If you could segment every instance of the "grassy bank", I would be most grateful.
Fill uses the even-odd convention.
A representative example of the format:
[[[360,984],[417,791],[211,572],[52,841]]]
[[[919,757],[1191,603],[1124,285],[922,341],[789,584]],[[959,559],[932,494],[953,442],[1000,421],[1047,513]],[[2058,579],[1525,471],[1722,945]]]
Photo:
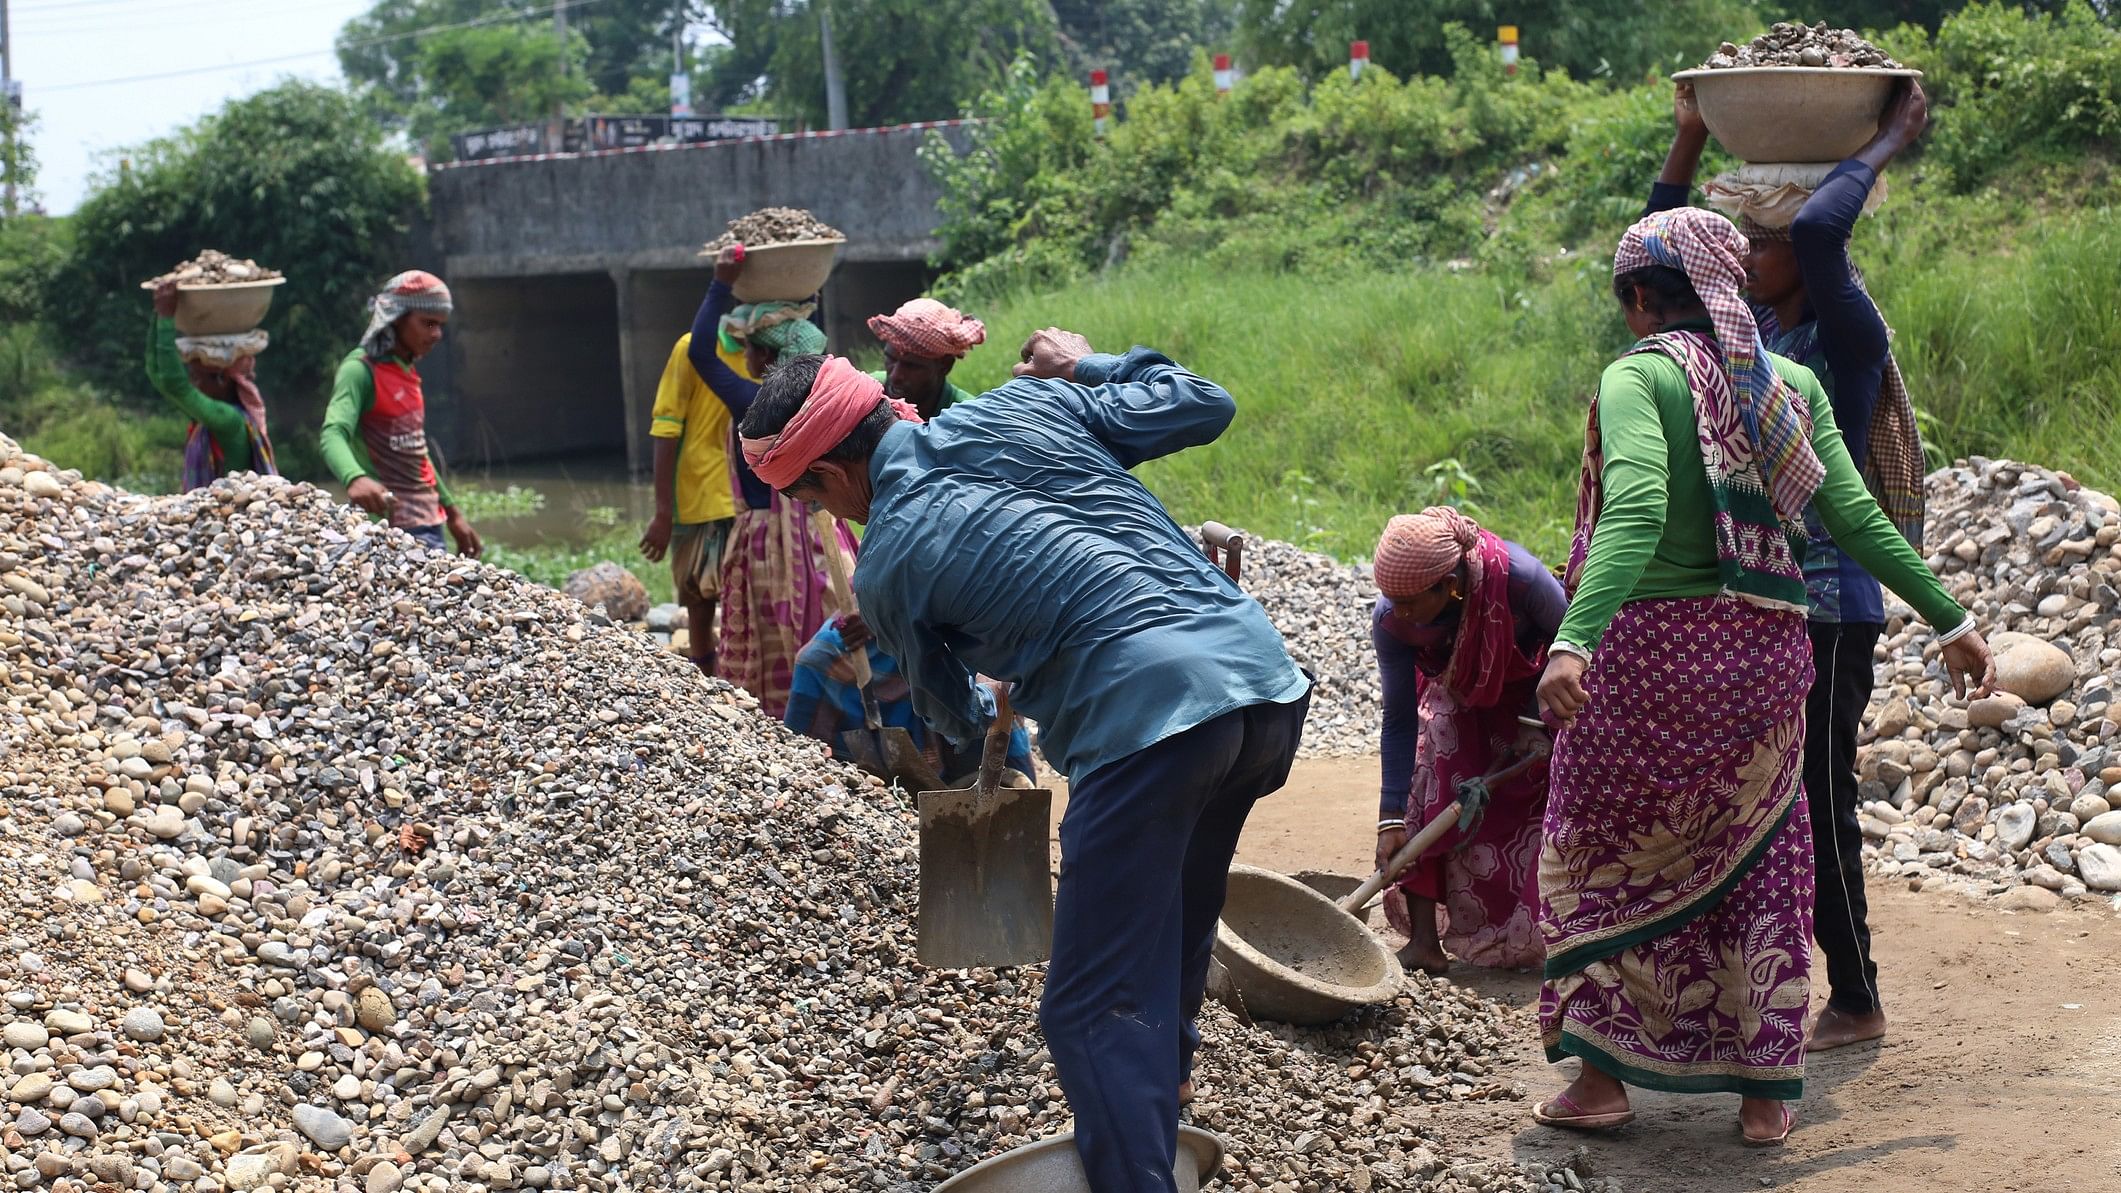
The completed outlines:
[[[1571,527],[1585,404],[1605,363],[1629,341],[1606,287],[1605,261],[1563,256],[1547,264],[1545,281],[1517,286],[1474,268],[1353,269],[1329,273],[1230,268],[1163,257],[1058,291],[1022,293],[982,311],[990,341],[959,367],[963,382],[991,385],[1006,377],[1017,347],[1032,330],[1054,323],[1083,332],[1101,349],[1148,343],[1228,387],[1240,399],[1240,420],[1217,446],[1149,465],[1141,473],[1182,519],[1216,518],[1348,558],[1367,555],[1386,517],[1445,499],[1469,500],[1487,524],[1557,559]],[[2121,310],[2121,213],[2109,207],[2069,211],[1991,198],[1922,202],[1919,190],[1861,228],[1856,253],[1896,334],[1895,346],[1936,453],[2014,455],[2068,470],[2101,487],[2121,486]]]

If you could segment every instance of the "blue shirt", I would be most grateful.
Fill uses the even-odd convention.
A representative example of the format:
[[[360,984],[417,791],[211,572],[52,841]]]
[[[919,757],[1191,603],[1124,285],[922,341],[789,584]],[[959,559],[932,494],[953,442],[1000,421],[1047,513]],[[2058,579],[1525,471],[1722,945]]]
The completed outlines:
[[[849,653],[837,625],[827,622],[797,656],[784,723],[790,728],[827,743],[838,760],[852,760],[839,738],[843,732],[864,729],[865,717],[860,689],[853,681],[852,664],[842,665]],[[929,730],[913,711],[909,690],[893,659],[872,640],[864,647],[872,672],[871,693],[876,698],[881,726],[906,729],[918,749],[928,749]],[[1019,725],[1012,727],[1004,764],[1035,780],[1036,775],[1028,733]],[[938,766],[946,779],[957,775],[949,766]],[[980,756],[971,753],[968,762],[976,765]]]
[[[1039,723],[1046,757],[1076,783],[1101,766],[1239,708],[1296,700],[1310,686],[1259,605],[1217,568],[1128,469],[1219,437],[1236,413],[1230,394],[1145,348],[1120,356],[1094,355],[1077,362],[1078,383],[1020,378],[923,424],[901,423],[886,433],[870,461],[874,498],[854,582],[866,622],[912,686],[915,709],[944,736],[963,741],[981,734],[992,713],[986,691],[972,683],[975,672],[1015,682],[1013,705]]]

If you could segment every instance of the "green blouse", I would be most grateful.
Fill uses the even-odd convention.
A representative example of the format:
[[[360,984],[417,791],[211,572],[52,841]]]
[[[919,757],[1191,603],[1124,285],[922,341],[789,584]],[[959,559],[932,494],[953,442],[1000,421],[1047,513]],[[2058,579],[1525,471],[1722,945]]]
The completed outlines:
[[[1715,595],[1721,587],[1711,519],[1712,497],[1698,445],[1693,397],[1681,365],[1661,353],[1636,353],[1609,364],[1601,379],[1598,414],[1604,461],[1602,509],[1578,585],[1556,640],[1593,650],[1623,602]],[[1848,454],[1825,394],[1810,369],[1770,354],[1778,373],[1808,399],[1813,418],[1812,443],[1825,468],[1825,477],[1811,505],[1837,544],[1938,631],[1954,630],[1967,616],[1883,514]]]
[[[157,316],[151,322],[146,353],[146,372],[154,388],[186,417],[204,427],[221,450],[225,467],[230,472],[253,469],[251,439],[243,411],[236,404],[213,399],[194,387],[176,345],[174,320]]]

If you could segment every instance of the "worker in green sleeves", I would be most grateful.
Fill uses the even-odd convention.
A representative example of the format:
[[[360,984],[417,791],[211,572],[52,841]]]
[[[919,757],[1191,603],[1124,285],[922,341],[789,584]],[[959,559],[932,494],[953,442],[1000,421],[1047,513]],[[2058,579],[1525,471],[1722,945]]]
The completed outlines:
[[[918,298],[908,301],[891,314],[871,317],[866,325],[884,346],[886,369],[869,374],[884,385],[889,397],[911,404],[925,421],[934,419],[943,409],[976,396],[947,380],[955,363],[986,338],[983,323],[930,298]]]
[[[444,527],[462,555],[476,558],[481,552],[481,540],[452,497],[433,465],[424,431],[424,397],[415,363],[439,345],[454,304],[442,279],[415,269],[398,275],[371,301],[371,322],[360,344],[346,355],[337,372],[320,440],[324,460],[347,491],[348,501],[404,530],[435,551],[445,551]]]
[[[269,475],[276,474],[262,397],[254,380],[255,357],[269,342],[262,328],[235,335],[178,337],[174,322],[179,296],[177,283],[165,281],[156,287],[145,361],[147,374],[155,389],[189,419],[182,477],[183,492],[203,487],[229,472],[249,471]]]

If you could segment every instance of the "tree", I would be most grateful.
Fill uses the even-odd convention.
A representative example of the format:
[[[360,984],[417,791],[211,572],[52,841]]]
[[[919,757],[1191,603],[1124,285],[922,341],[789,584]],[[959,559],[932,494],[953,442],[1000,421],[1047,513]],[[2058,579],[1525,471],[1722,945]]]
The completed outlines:
[[[0,183],[14,187],[13,201],[17,212],[30,209],[35,203],[35,184],[38,167],[31,136],[36,124],[36,115],[21,110],[0,97]]]
[[[1292,65],[1312,76],[1346,64],[1349,41],[1368,40],[1372,60],[1398,74],[1448,74],[1452,63],[1442,28],[1459,22],[1486,39],[1503,23],[1519,26],[1523,53],[1551,69],[1559,68],[1580,79],[1607,76],[1631,82],[1651,70],[1667,72],[1696,64],[1721,40],[1751,37],[1763,24],[1748,0],[1671,0],[1647,5],[1631,0],[1241,0],[1240,25],[1248,61]]]
[[[1142,85],[1173,82],[1190,71],[1195,54],[1234,51],[1238,9],[1235,0],[1053,0],[1052,5],[1073,75],[1079,77],[1092,68],[1110,69],[1115,87],[1123,95]]]
[[[955,117],[979,94],[1000,82],[1017,53],[1030,52],[1042,63],[1059,63],[1059,42],[1052,7],[1043,0],[814,0],[800,5],[753,0],[759,9],[781,12],[770,72],[769,97],[779,111],[817,127],[825,117],[825,96],[815,4],[826,3],[845,80],[849,122],[858,127]]]
[[[556,110],[581,111],[595,97],[632,97],[665,87],[673,66],[672,35],[707,14],[705,0],[600,0],[568,11],[568,43],[563,49],[552,22],[552,0],[520,0],[519,5],[497,9],[491,0],[378,0],[367,13],[348,22],[340,31],[338,55],[343,73],[372,116],[411,135],[445,157],[447,134],[543,117]]]
[[[234,102],[192,127],[130,152],[129,164],[106,176],[72,218],[74,245],[70,258],[46,290],[47,321],[66,330],[81,367],[111,391],[151,400],[140,377],[140,350],[150,307],[138,284],[209,247],[256,259],[287,274],[266,323],[273,344],[257,361],[262,387],[274,403],[319,409],[337,361],[365,327],[365,300],[403,264],[403,233],[422,196],[421,180],[402,155],[384,147],[381,133],[341,91],[304,82],[289,82]]]

